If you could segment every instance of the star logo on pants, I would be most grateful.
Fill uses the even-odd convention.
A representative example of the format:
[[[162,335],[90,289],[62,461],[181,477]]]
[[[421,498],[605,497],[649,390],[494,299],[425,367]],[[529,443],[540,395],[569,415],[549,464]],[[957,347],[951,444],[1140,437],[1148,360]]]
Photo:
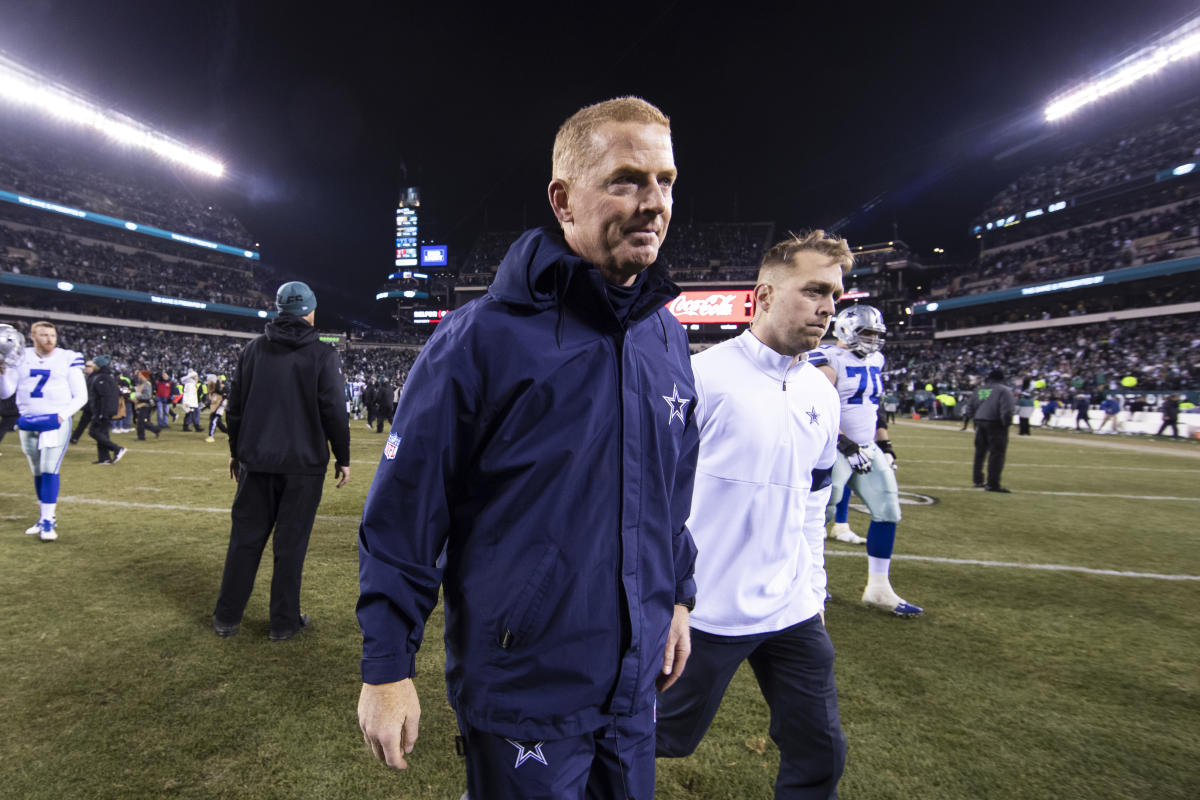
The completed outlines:
[[[514,765],[514,769],[519,767],[526,761],[531,759],[548,766],[548,762],[542,750],[543,741],[527,742],[524,743],[510,739],[505,740],[518,750]]]
[[[678,394],[677,384],[673,384],[673,392],[672,396],[663,395],[662,399],[667,402],[671,410],[668,422],[669,426],[674,418],[678,417],[682,424],[686,425],[686,421],[684,417],[684,411],[690,400],[686,399],[680,398]]]

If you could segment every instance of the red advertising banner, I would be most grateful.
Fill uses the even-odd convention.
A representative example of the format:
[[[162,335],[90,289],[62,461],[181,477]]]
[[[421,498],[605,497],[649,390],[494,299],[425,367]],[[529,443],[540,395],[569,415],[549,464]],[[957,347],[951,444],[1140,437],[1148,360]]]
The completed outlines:
[[[754,294],[752,290],[700,291],[683,291],[677,298],[667,304],[667,309],[682,323],[749,323],[754,315]]]

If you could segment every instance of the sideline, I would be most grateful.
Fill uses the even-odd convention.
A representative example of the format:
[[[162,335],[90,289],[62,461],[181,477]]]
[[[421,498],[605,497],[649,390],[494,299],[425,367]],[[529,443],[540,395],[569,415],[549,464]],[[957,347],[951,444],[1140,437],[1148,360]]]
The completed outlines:
[[[1013,495],[1038,495],[1076,497],[1089,497],[1142,500],[1194,502],[1200,502],[1200,497],[1153,496],[1120,494],[1097,492],[1042,491],[1034,490],[1014,490]],[[982,496],[985,491],[971,487],[959,487],[916,485],[905,484],[904,489],[961,492],[977,492]]]

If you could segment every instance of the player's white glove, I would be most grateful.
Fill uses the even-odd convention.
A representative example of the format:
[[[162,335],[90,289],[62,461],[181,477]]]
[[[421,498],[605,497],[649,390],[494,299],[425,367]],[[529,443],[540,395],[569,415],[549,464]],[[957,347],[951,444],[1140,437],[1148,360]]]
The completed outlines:
[[[897,470],[897,460],[890,440],[876,441],[876,446],[883,452],[888,461],[889,465],[893,470]]]
[[[0,324],[0,361],[7,367],[16,367],[20,362],[25,345],[24,336],[9,324]]]
[[[848,460],[850,466],[855,473],[866,474],[870,472],[872,467],[869,455],[863,452],[855,442],[843,434],[839,434],[837,448]]]

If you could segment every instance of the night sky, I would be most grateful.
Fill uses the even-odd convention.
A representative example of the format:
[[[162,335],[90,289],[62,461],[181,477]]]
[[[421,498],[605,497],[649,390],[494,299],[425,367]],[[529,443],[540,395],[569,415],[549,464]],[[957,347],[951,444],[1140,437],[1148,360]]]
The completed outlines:
[[[422,187],[422,221],[461,258],[484,226],[502,231],[552,221],[546,199],[551,143],[559,123],[582,105],[621,94],[643,95],[671,116],[679,175],[674,221],[775,220],[779,233],[850,218],[841,231],[853,244],[890,239],[893,229],[922,255],[941,245],[955,261],[972,255],[967,223],[1022,166],[1110,118],[1096,111],[1062,126],[1054,137],[998,163],[996,153],[1044,134],[1040,110],[1049,96],[1200,10],[1196,1],[1110,2],[705,3],[589,4],[328,3],[0,0],[0,46],[10,57],[225,160],[222,197],[255,236],[265,260],[345,293],[334,302],[353,317],[378,319],[371,295],[391,267],[394,205],[401,185]],[[1194,67],[1183,77],[1154,82],[1125,103],[1162,104],[1196,93]],[[865,214],[857,209],[883,192],[883,201]],[[1117,99],[1101,110],[1112,115],[1124,110]]]

